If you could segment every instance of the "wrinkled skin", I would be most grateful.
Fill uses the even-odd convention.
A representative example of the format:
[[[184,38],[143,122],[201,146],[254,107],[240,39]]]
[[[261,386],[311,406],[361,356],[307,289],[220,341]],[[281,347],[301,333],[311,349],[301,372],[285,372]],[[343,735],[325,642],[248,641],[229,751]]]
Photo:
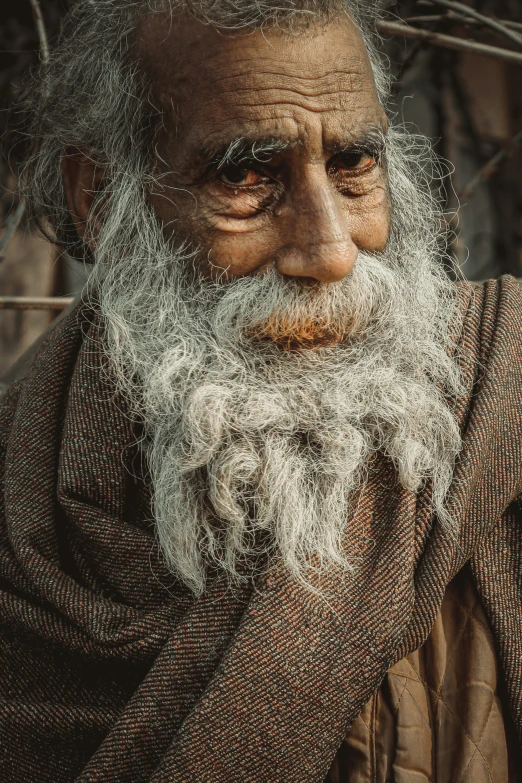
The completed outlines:
[[[172,18],[157,14],[144,21],[137,34],[136,51],[152,83],[152,98],[163,118],[156,146],[158,179],[149,197],[167,232],[192,238],[202,249],[202,270],[209,275],[237,276],[259,274],[275,265],[280,274],[309,283],[338,281],[350,274],[360,250],[383,251],[389,234],[390,208],[385,168],[380,156],[379,132],[386,131],[386,118],[379,104],[369,61],[361,35],[347,16],[325,24],[314,24],[292,37],[276,29],[246,33],[224,33],[182,14]],[[64,171],[70,209],[81,234],[101,175],[85,156],[65,157]],[[230,142],[243,139],[241,154],[230,155],[227,162],[222,162]]]

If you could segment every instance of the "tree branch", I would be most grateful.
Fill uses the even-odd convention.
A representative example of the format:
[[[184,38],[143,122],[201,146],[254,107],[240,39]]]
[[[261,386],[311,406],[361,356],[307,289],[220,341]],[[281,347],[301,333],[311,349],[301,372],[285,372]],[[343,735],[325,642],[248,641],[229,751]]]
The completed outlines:
[[[25,208],[23,201],[20,201],[16,209],[13,214],[8,216],[6,222],[6,229],[0,241],[0,263],[3,259],[3,253],[19,225],[24,214]]]
[[[417,15],[403,18],[402,22],[410,24],[420,23],[425,24],[443,22],[464,22],[468,25],[477,26],[482,26],[479,21],[469,16],[448,10],[448,13],[444,13],[421,15]],[[501,19],[501,24],[508,28],[522,31],[522,23],[514,22],[509,20]]]
[[[386,21],[381,21],[376,24],[380,33],[424,41],[428,44],[454,50],[471,52],[507,61],[515,64],[522,65],[522,53],[517,52],[448,35],[424,30],[399,23]]]
[[[43,62],[46,63],[49,58],[49,51],[48,40],[39,0],[29,0],[32,10],[36,28],[39,36],[41,57]]]
[[[49,53],[48,40],[39,0],[30,0],[30,3],[40,43],[41,58],[44,63],[48,63]],[[25,203],[21,199],[13,215],[8,217],[6,224],[6,229],[0,241],[0,263],[3,259],[3,253],[15,232],[19,226],[25,212]]]
[[[463,202],[468,201],[475,191],[478,186],[492,177],[498,170],[501,163],[512,154],[516,147],[522,143],[522,131],[515,135],[511,141],[504,147],[500,150],[480,169],[472,180],[468,184],[458,195],[459,201]]]
[[[482,25],[487,26],[507,37],[514,42],[520,47],[522,47],[522,39],[519,34],[507,28],[504,24],[497,20],[482,14],[470,7],[462,3],[455,0],[429,0],[430,3],[437,5],[442,6],[465,16],[470,17],[480,22]]]
[[[0,310],[10,309],[21,310],[64,310],[74,302],[74,297],[33,297],[11,296],[0,296]]]

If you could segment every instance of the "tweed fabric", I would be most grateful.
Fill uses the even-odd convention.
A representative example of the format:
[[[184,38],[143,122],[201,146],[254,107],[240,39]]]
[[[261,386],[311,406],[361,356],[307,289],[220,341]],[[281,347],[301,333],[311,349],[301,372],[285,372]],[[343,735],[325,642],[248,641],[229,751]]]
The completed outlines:
[[[0,503],[0,780],[10,783],[156,783],[197,782],[321,783],[349,727],[393,665],[422,645],[429,635],[449,583],[467,562],[495,636],[513,723],[522,739],[522,543],[520,498],[522,477],[522,288],[511,278],[460,291],[465,316],[459,354],[471,392],[456,403],[464,440],[451,491],[450,506],[460,525],[459,537],[450,538],[431,515],[429,482],[417,496],[400,488],[392,463],[383,455],[377,456],[354,516],[347,521],[346,546],[359,557],[356,575],[344,581],[323,577],[320,585],[328,599],[307,592],[276,568],[234,593],[216,583],[204,598],[195,602],[165,569],[155,543],[147,481],[137,433],[112,390],[99,350],[99,333],[92,314],[80,308],[55,330],[40,351],[26,380],[9,389],[0,412],[2,479]]]

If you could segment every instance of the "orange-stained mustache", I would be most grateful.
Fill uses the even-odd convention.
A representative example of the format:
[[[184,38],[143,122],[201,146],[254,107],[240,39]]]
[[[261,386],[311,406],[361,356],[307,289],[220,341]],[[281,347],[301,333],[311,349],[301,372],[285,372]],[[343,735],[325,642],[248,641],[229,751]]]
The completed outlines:
[[[263,340],[269,340],[286,350],[292,350],[311,349],[321,347],[332,347],[338,344],[350,334],[352,325],[352,320],[348,318],[342,322],[333,323],[330,319],[318,319],[314,317],[294,319],[282,316],[274,315],[268,321],[255,327],[252,331],[252,339]]]

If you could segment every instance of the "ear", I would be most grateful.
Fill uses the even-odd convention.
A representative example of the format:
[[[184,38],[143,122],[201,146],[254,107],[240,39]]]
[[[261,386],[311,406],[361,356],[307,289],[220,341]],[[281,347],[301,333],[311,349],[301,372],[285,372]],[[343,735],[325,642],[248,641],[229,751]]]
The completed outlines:
[[[99,190],[104,174],[104,169],[96,165],[90,157],[79,149],[74,147],[66,147],[62,159],[62,169],[67,202],[71,218],[80,237],[84,238],[87,224],[92,209],[93,203]],[[93,252],[92,242],[89,236],[88,245]]]

